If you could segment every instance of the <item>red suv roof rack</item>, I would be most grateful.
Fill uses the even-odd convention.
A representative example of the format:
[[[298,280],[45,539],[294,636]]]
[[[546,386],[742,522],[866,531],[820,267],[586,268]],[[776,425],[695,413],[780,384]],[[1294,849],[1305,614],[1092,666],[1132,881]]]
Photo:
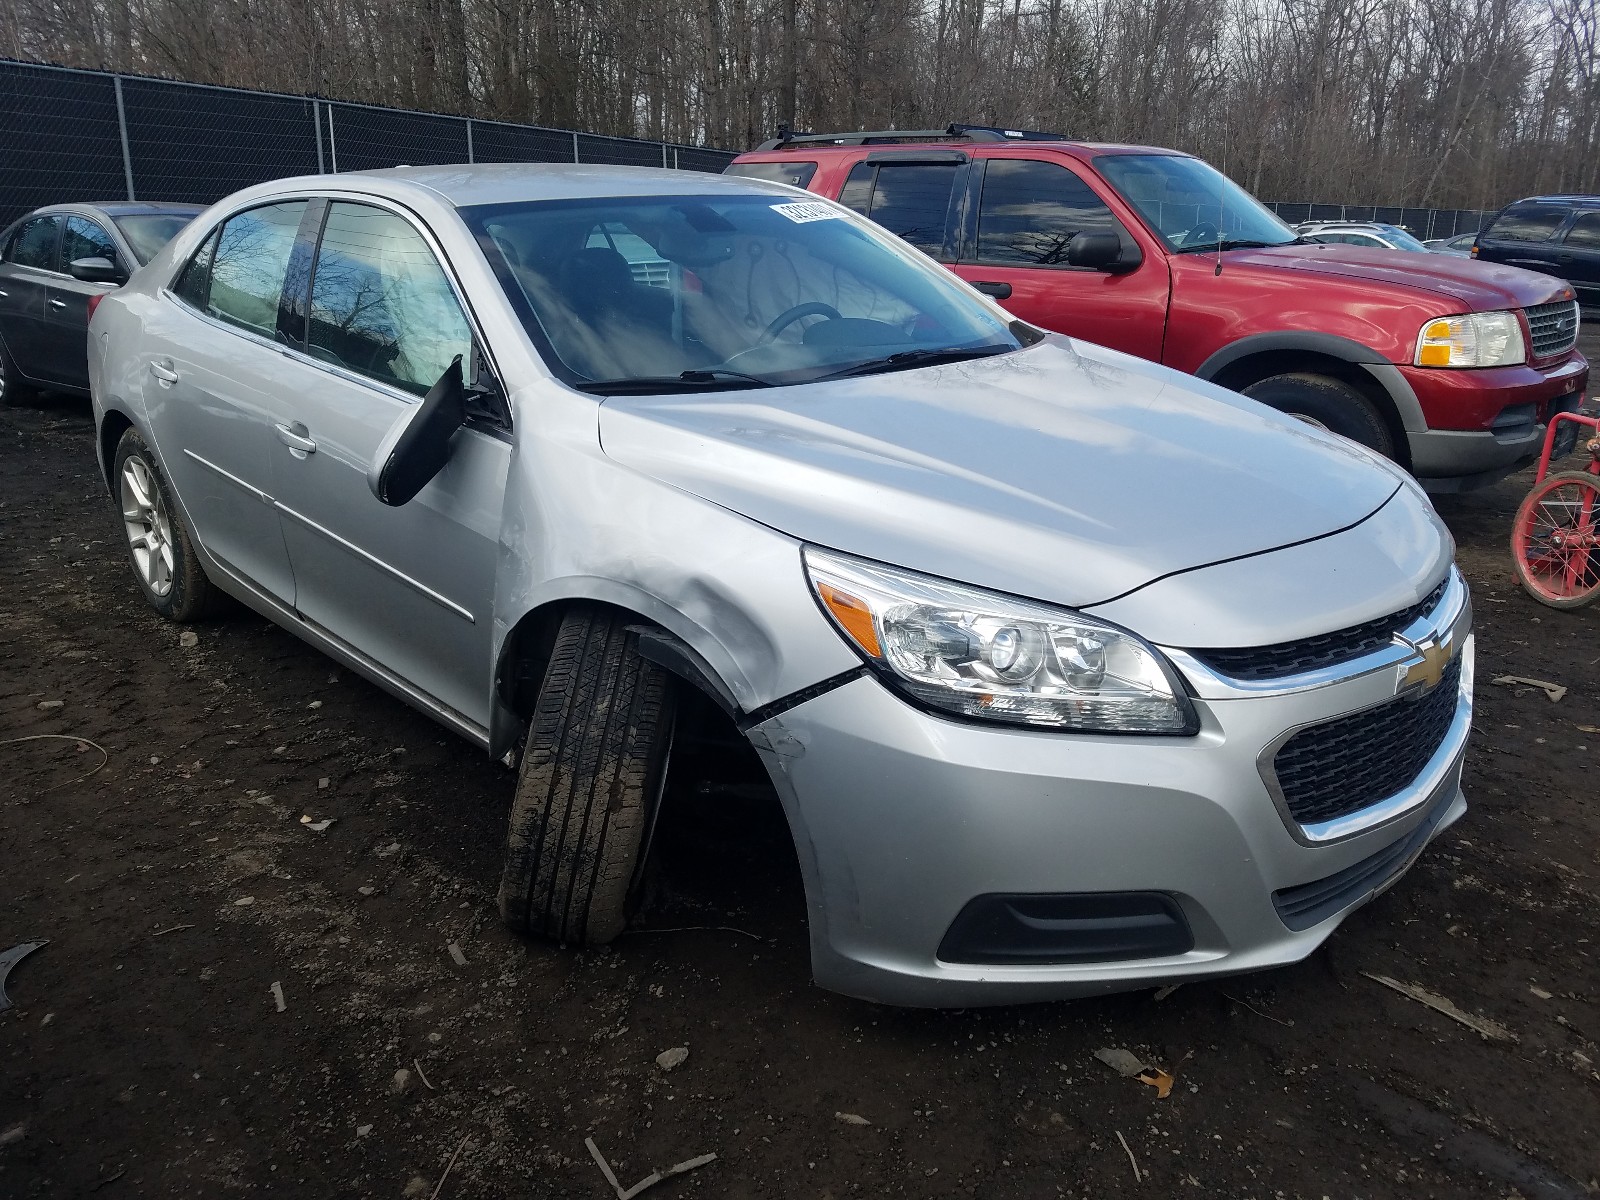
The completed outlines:
[[[873,130],[831,133],[795,132],[780,124],[777,137],[761,143],[755,150],[766,151],[798,145],[838,145],[843,146],[916,143],[920,142],[962,140],[974,142],[991,142],[1021,140],[1067,141],[1063,135],[1044,132],[960,123],[952,123],[942,129],[916,130]]]

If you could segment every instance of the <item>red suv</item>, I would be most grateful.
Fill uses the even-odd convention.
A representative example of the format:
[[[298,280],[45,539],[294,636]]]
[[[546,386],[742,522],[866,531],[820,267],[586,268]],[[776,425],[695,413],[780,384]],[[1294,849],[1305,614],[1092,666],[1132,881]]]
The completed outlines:
[[[736,159],[727,172],[785,182],[825,195],[886,226],[1028,322],[1172,366],[1353,438],[1406,465],[1432,491],[1453,491],[1489,483],[1536,458],[1550,413],[1580,406],[1589,376],[1587,362],[1576,349],[1580,314],[1570,285],[1546,275],[1441,255],[1306,243],[1246,192],[1200,159],[1158,148],[1078,143],[1042,134],[954,125],[945,130],[786,135]]]

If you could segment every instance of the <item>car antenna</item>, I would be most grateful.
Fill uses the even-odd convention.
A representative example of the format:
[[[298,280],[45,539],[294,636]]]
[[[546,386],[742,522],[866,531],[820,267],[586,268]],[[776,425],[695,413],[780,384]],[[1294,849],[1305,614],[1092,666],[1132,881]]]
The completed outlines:
[[[1223,254],[1225,223],[1225,210],[1226,198],[1225,187],[1219,190],[1219,223],[1217,229],[1217,239],[1216,258],[1214,270],[1214,277],[1221,275],[1223,267]]]

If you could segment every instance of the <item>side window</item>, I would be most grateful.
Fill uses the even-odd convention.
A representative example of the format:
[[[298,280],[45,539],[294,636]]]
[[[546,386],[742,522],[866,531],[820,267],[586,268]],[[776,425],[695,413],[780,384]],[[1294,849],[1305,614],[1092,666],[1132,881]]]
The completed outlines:
[[[306,201],[295,201],[256,208],[233,216],[222,226],[212,258],[205,308],[215,316],[268,339],[275,339],[285,276]]]
[[[937,257],[943,250],[951,195],[959,164],[932,164],[879,164],[867,215],[920,250]]]
[[[417,395],[427,393],[456,355],[468,356],[473,341],[469,325],[445,274],[425,240],[409,222],[385,210],[371,206],[336,202],[330,208],[317,256],[313,280],[308,342],[311,354]]]
[[[74,215],[67,217],[61,244],[61,262],[63,267],[81,258],[103,258],[114,264],[120,262],[116,246],[109,234],[97,223],[87,218]]]
[[[864,216],[868,215],[872,197],[873,185],[876,169],[873,165],[863,161],[856,164],[851,170],[839,197],[839,203]]]
[[[723,173],[728,175],[766,180],[803,188],[807,187],[817,171],[817,163],[810,161],[783,161],[779,162],[756,162],[730,165]]]
[[[201,311],[207,310],[211,268],[218,237],[214,230],[189,260],[172,286],[173,292],[180,298]]]
[[[1600,250],[1600,211],[1586,211],[1577,215],[1564,240],[1564,245],[1582,250]]]
[[[23,224],[11,240],[5,260],[17,265],[50,270],[56,269],[56,236],[59,225],[59,218],[51,216],[33,219]]]
[[[1065,266],[1068,244],[1081,232],[1114,232],[1122,237],[1122,228],[1106,205],[1076,174],[1058,164],[1024,159],[994,159],[987,162],[979,207],[976,260],[986,264],[1026,266]]]
[[[1544,241],[1551,237],[1561,225],[1567,214],[1567,210],[1549,205],[1530,204],[1513,206],[1500,215],[1485,232],[1484,236],[1496,240],[1531,242]]]

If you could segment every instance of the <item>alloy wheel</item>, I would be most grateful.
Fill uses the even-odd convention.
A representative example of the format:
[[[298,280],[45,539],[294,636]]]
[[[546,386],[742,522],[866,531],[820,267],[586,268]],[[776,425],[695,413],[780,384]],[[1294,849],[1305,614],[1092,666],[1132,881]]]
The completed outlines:
[[[136,567],[145,586],[157,597],[166,597],[172,589],[175,560],[171,522],[153,471],[141,457],[131,456],[124,462],[120,483],[120,501],[125,530]]]

